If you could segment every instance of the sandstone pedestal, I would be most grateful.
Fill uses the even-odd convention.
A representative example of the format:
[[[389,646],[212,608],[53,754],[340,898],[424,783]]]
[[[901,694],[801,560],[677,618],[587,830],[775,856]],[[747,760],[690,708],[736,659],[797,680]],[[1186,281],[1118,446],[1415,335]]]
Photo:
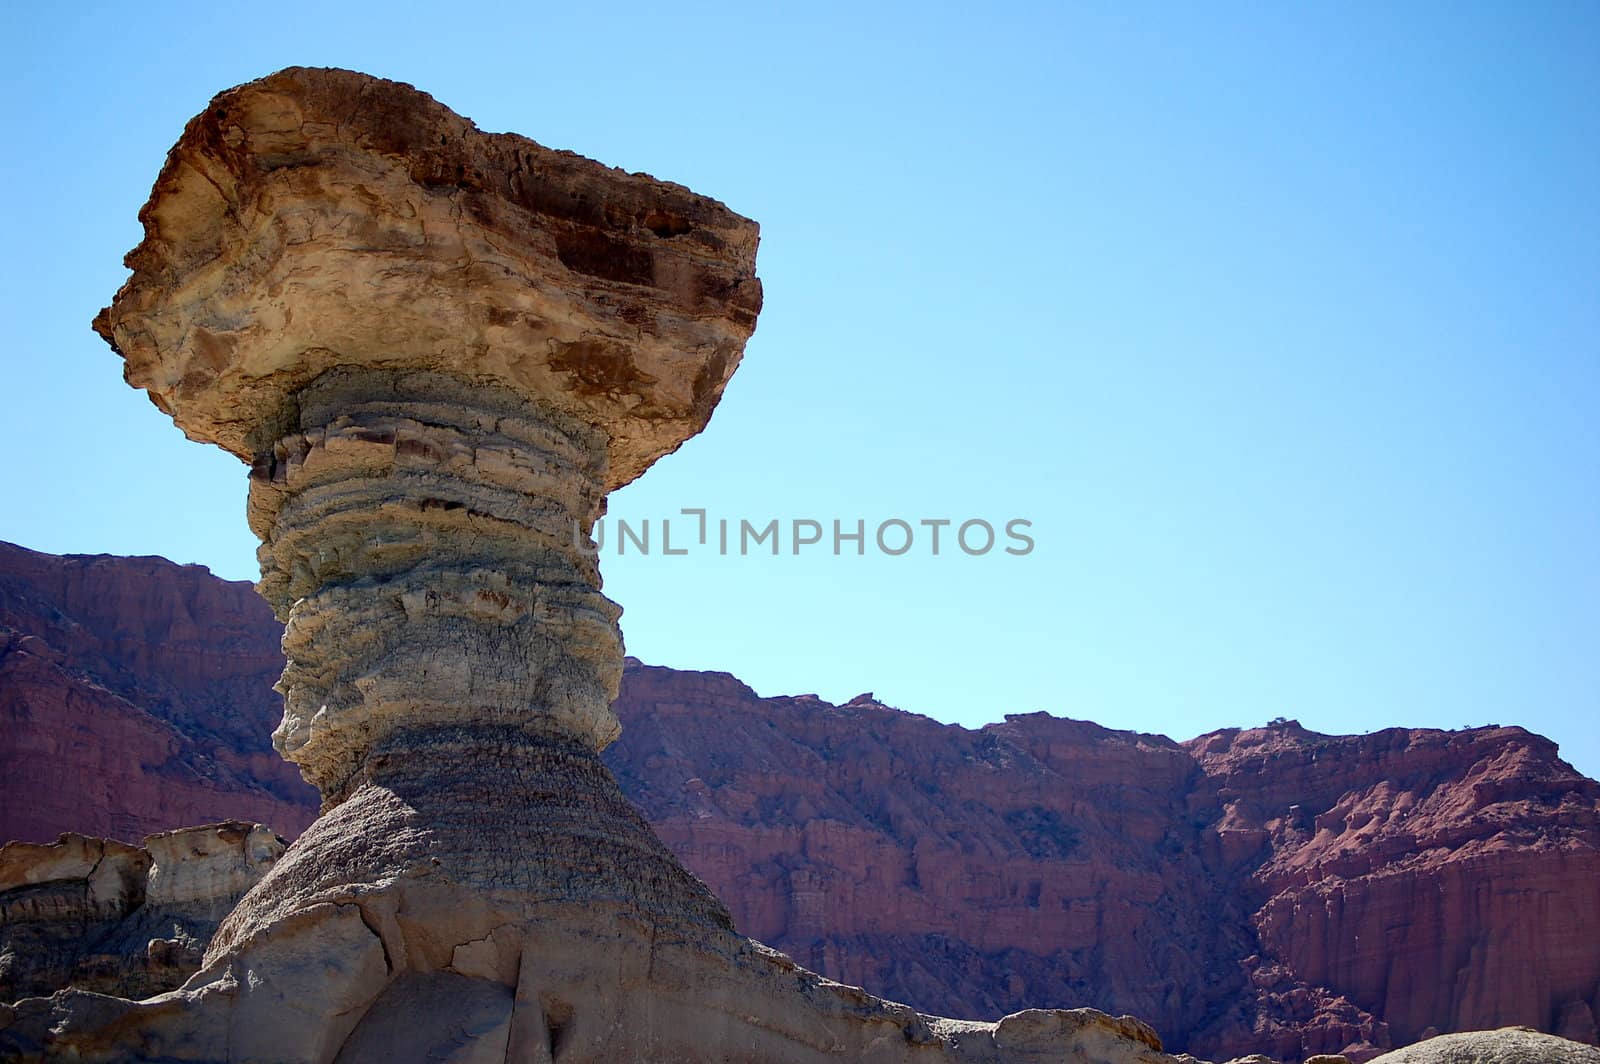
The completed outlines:
[[[141,214],[147,236],[127,260],[135,273],[95,325],[126,360],[126,376],[193,438],[218,444],[251,464],[250,525],[262,541],[260,589],[286,623],[285,715],[274,742],[323,793],[324,812],[221,925],[200,972],[179,991],[137,1003],[67,991],[0,1017],[0,1044],[24,1055],[240,1061],[1163,1060],[1148,1028],[1087,1011],[1022,1013],[994,1025],[937,1020],[822,979],[735,933],[724,906],[663,847],[596,757],[619,731],[610,709],[623,664],[619,632],[586,539],[607,495],[702,429],[740,357],[760,307],[755,224],[688,190],[504,135],[487,135],[413,88],[342,71],[291,69],[220,95],[185,129]]]

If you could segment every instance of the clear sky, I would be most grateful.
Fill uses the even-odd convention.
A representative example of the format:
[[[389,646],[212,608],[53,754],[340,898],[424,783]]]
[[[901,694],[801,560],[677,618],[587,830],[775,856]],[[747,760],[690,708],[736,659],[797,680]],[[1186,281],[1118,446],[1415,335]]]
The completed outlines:
[[[140,239],[136,216],[168,146],[214,92],[289,64],[342,65],[414,83],[478,123],[687,184],[760,221],[768,306],[709,431],[612,499],[613,516],[652,521],[696,505],[730,519],[905,520],[1029,519],[1036,549],[1024,556],[951,550],[833,557],[830,544],[780,556],[608,556],[602,565],[632,653],[652,663],[733,671],[764,694],[815,692],[839,702],[868,689],[890,704],[968,726],[1035,709],[1178,737],[1287,715],[1323,732],[1515,722],[1552,736],[1580,769],[1600,775],[1600,12],[1594,3],[1001,4],[204,4],[6,4],[3,312],[0,537],[48,552],[157,553],[238,579],[255,575],[242,465],[187,440],[120,377],[120,364],[88,326],[125,276],[120,257]]]

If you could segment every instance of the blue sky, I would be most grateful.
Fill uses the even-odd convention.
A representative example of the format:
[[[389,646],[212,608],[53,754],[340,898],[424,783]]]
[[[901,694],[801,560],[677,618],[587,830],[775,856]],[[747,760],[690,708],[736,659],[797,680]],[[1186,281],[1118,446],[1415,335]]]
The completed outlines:
[[[7,416],[0,420],[0,537],[51,552],[157,553],[238,579],[255,575],[242,466],[217,450],[190,443],[135,391],[87,323],[125,276],[120,257],[140,239],[135,215],[169,145],[214,92],[289,64],[341,65],[414,83],[489,130],[506,130],[689,185],[762,222],[767,303],[757,334],[708,431],[612,499],[612,515],[639,522],[698,506],[736,520],[1029,519],[1033,553],[834,555],[609,557],[602,564],[632,653],[654,663],[732,671],[764,693],[858,694],[968,726],[1035,709],[1179,737],[1286,715],[1324,732],[1516,722],[1554,737],[1577,766],[1600,775],[1600,7],[1582,3],[1095,5],[354,5],[10,5],[5,14],[4,286],[0,286]]]

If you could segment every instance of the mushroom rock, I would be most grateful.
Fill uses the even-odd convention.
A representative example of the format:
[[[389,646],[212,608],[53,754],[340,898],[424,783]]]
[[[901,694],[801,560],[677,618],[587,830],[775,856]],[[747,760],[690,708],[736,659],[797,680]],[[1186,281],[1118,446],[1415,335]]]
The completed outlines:
[[[620,731],[611,709],[623,665],[617,607],[604,597],[589,534],[607,495],[703,429],[753,330],[761,303],[756,224],[687,189],[476,127],[414,88],[346,71],[292,68],[221,94],[183,132],[140,215],[146,238],[127,258],[134,273],[94,325],[125,359],[125,374],[192,439],[218,444],[251,465],[248,522],[261,541],[259,589],[285,623],[284,716],[274,744],[322,792],[323,813],[224,919],[199,970],[181,989],[136,1003],[72,990],[19,1003],[0,1020],[0,1048],[22,1057],[320,1061],[919,1060],[1166,1061],[1147,1026],[1085,1010],[1020,1013],[991,1024],[936,1019],[821,978],[735,932],[725,906],[660,843],[596,756]]]

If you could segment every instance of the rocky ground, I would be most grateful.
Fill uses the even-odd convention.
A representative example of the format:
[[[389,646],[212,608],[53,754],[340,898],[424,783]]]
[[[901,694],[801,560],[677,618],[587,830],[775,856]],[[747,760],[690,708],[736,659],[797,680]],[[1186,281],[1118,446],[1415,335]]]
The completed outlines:
[[[1453,732],[1397,729],[1361,736],[1316,735],[1290,723],[1177,742],[1044,715],[1014,716],[976,731],[939,723],[862,697],[835,707],[812,696],[762,698],[728,674],[682,672],[630,662],[616,708],[625,730],[605,759],[668,846],[728,904],[739,930],[793,955],[804,966],[935,1013],[994,1018],[1028,1006],[1091,1006],[1148,1020],[1169,1048],[1219,1059],[1260,1051],[1282,1061],[1344,1051],[1353,1061],[1442,1032],[1521,1025],[1593,1044],[1600,1010],[1600,785],[1572,771],[1547,739],[1510,727]],[[316,814],[316,795],[272,752],[279,627],[249,586],[153,558],[55,557],[0,544],[0,838],[48,842],[65,830],[137,844],[147,834],[221,819],[267,824],[292,839]],[[47,925],[96,936],[107,948],[145,934],[122,926],[147,889],[150,848],[122,847],[110,865],[79,851],[86,874],[4,884],[6,934]],[[210,913],[244,889],[251,871],[247,840],[206,840],[204,888],[184,888],[188,915],[146,938],[174,944],[144,958],[144,989],[175,978],[195,949]],[[41,974],[0,945],[0,981],[8,997],[37,991],[63,971],[82,986],[107,985],[94,950],[50,954],[57,974]]]

